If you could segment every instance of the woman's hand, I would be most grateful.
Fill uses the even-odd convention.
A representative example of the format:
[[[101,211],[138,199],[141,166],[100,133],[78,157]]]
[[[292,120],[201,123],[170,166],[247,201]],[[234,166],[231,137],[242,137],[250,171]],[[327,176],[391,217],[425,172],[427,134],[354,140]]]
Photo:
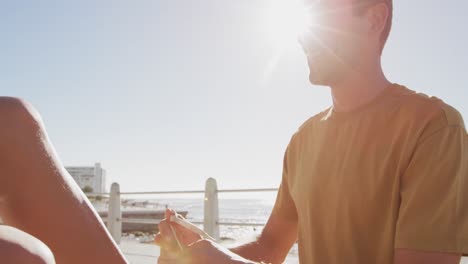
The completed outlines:
[[[254,263],[247,260],[237,255],[213,241],[204,239],[198,234],[176,223],[170,221],[170,217],[176,214],[174,210],[167,209],[165,213],[165,219],[160,222],[159,227],[159,232],[155,238],[155,243],[161,247],[161,255],[158,261],[159,264],[168,263],[207,264],[217,263],[218,264],[250,264]],[[174,237],[172,229],[176,232]]]
[[[174,210],[170,209],[166,209],[165,215],[165,219],[164,219],[158,224],[159,229],[159,233],[155,236],[155,243],[161,247],[164,248],[168,247],[172,249],[174,246],[178,247],[177,239],[181,245],[181,246],[186,247],[191,244],[201,239],[201,236],[196,233],[177,224],[170,221],[170,217],[177,214]],[[176,238],[172,232],[172,228],[175,232]]]

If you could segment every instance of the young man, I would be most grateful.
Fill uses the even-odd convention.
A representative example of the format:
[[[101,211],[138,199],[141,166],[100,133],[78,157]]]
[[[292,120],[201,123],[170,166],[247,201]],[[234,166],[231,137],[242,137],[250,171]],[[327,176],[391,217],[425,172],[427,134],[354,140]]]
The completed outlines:
[[[381,54],[391,28],[393,7],[391,0],[323,0],[314,6],[320,20],[301,41],[309,64],[311,84],[330,86],[334,105],[306,121],[293,136],[285,153],[283,177],[273,211],[262,233],[255,242],[228,251],[214,243],[203,240],[172,223],[182,235],[191,263],[282,263],[294,242],[298,241],[300,263],[309,264],[364,264],[436,264],[455,264],[460,262],[461,255],[468,251],[468,139],[462,118],[456,110],[438,99],[414,92],[402,86],[390,83],[384,75],[381,65]],[[161,233],[156,241],[164,246],[174,242],[168,227],[169,223],[165,221],[160,224]]]
[[[74,181],[61,164],[53,148],[48,139],[41,120],[37,112],[28,104],[21,100],[13,98],[0,97],[0,215],[5,225],[0,225],[0,263],[11,264],[41,264],[64,263],[68,264],[101,263],[123,264],[127,263],[86,198]]]

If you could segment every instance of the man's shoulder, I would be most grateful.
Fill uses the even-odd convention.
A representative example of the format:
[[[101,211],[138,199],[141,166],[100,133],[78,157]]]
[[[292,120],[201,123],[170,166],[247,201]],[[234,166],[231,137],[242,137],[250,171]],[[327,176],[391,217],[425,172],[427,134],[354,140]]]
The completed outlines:
[[[291,146],[293,142],[299,143],[297,142],[301,142],[306,138],[307,138],[314,126],[316,124],[328,116],[331,109],[331,107],[328,107],[328,108],[314,115],[301,124],[291,138],[290,143]]]
[[[465,124],[462,116],[458,110],[441,99],[435,96],[431,96],[421,92],[414,91],[400,85],[400,90],[397,101],[399,102],[398,115],[405,123],[410,124],[414,128],[416,133],[422,133],[421,138],[432,134],[446,127],[457,126],[465,129]]]
[[[306,130],[310,127],[314,125],[314,124],[323,120],[329,115],[332,108],[331,106],[312,116],[302,123],[298,129],[298,133],[299,132]]]
[[[398,96],[400,114],[414,120],[426,123],[438,123],[438,127],[449,126],[460,126],[464,127],[464,122],[462,116],[458,110],[441,99],[435,96],[431,96],[425,93],[413,91],[403,86],[398,86],[400,91],[395,94]]]
[[[401,107],[405,110],[413,112],[413,113],[428,112],[439,107],[443,102],[442,100],[434,96],[431,96],[425,93],[410,89],[404,86],[400,85],[395,85],[393,88],[392,95],[397,98],[399,102]]]

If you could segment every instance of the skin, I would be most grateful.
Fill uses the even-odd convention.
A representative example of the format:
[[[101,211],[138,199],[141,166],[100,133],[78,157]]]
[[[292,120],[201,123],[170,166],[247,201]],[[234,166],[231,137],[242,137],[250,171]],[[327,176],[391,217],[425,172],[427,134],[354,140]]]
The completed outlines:
[[[0,97],[0,120],[1,124],[0,137],[0,214],[4,223],[14,229],[0,231],[0,245],[9,245],[9,254],[2,255],[2,263],[37,263],[32,261],[22,262],[21,260],[31,248],[39,248],[37,257],[45,256],[41,263],[56,263],[60,264],[105,263],[122,264],[127,262],[110,236],[102,222],[78,186],[64,168],[57,156],[47,136],[41,119],[38,113],[32,106],[21,100],[14,98]],[[22,234],[12,239],[11,233]],[[54,256],[49,256],[51,251]]]
[[[384,3],[378,3],[369,7],[363,15],[357,16],[351,6],[351,0],[329,0],[323,1],[323,6],[315,6],[319,13],[319,20],[313,31],[301,36],[300,41],[304,50],[310,70],[309,79],[312,84],[330,87],[333,101],[333,110],[339,112],[349,112],[371,101],[391,84],[384,75],[381,64],[382,43],[380,39],[390,12]],[[292,245],[297,239],[297,219],[293,220],[284,219],[280,215],[273,211],[262,233],[256,241],[227,251],[222,249],[214,243],[207,243],[194,237],[185,244],[193,255],[190,263],[282,263],[287,255]],[[459,264],[462,254],[423,251],[408,249],[395,249],[394,258],[394,264]],[[161,233],[156,237],[159,242],[165,239],[171,241],[172,236],[166,236],[168,227],[171,223],[163,221],[160,226]],[[242,255],[241,259],[235,258]]]
[[[0,226],[0,253],[1,259],[7,263],[17,263],[40,264],[55,264],[54,256],[47,246],[36,238],[15,228],[7,226]]]

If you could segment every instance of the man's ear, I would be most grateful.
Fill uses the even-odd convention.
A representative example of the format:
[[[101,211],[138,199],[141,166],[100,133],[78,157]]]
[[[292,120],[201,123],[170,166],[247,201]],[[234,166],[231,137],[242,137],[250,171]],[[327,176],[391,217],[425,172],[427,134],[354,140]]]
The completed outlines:
[[[389,9],[386,3],[379,3],[372,6],[367,10],[366,14],[368,25],[368,33],[373,35],[375,34],[379,36],[381,35],[386,25],[389,15]]]

